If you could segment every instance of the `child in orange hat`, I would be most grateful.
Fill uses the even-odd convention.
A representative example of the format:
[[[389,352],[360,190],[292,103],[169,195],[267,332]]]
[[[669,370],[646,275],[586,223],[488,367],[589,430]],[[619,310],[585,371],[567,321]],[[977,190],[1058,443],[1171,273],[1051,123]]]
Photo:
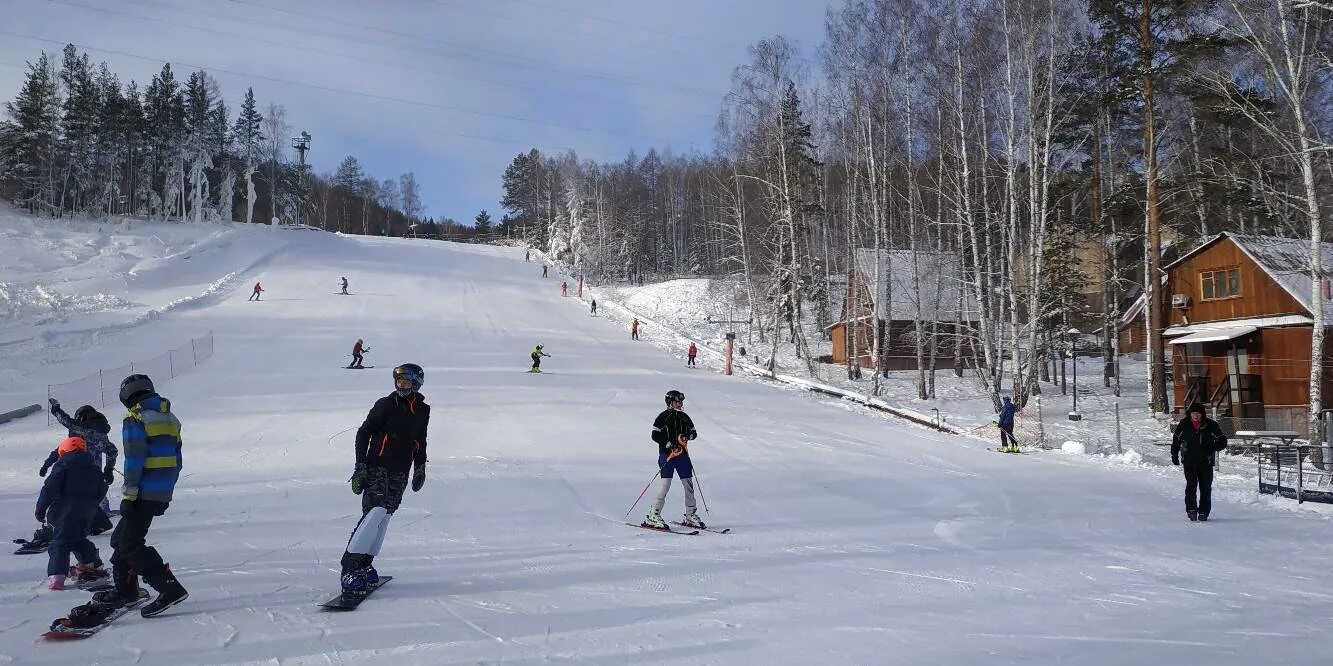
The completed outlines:
[[[95,514],[106,491],[106,484],[88,449],[86,441],[82,437],[70,436],[62,440],[57,448],[58,459],[47,476],[37,502],[35,516],[39,522],[49,520],[55,534],[48,548],[49,559],[47,570],[49,590],[62,590],[69,570],[69,556],[72,551],[76,555],[80,575],[100,570],[101,562],[97,549],[88,538]]]

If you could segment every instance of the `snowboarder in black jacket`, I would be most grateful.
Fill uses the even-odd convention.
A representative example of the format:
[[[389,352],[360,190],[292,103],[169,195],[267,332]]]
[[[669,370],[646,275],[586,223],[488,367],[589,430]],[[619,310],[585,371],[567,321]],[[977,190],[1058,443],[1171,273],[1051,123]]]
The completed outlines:
[[[416,364],[404,364],[393,369],[395,392],[376,401],[356,435],[355,444],[356,466],[351,481],[352,492],[361,495],[363,514],[350,538],[341,561],[343,590],[354,592],[366,591],[378,585],[378,574],[373,566],[373,559],[379,552],[384,540],[389,520],[400,504],[410,476],[412,491],[418,492],[424,485],[428,426],[430,407],[418,391],[424,382],[424,370]]]
[[[685,491],[685,505],[686,509],[682,524],[701,529],[706,526],[697,514],[692,464],[687,449],[688,442],[697,438],[697,432],[691,419],[683,410],[684,394],[676,389],[666,392],[665,401],[668,408],[659,414],[654,422],[651,437],[659,446],[658,464],[661,472],[658,492],[643,525],[659,529],[668,529],[661,515],[674,475],[678,473]]]
[[[1195,403],[1189,407],[1186,417],[1179,422],[1175,429],[1171,447],[1172,463],[1183,467],[1186,483],[1185,505],[1188,518],[1192,521],[1198,520],[1207,521],[1211,511],[1211,488],[1213,477],[1213,463],[1215,454],[1225,449],[1227,445],[1227,438],[1216,421],[1207,418],[1203,404]]]

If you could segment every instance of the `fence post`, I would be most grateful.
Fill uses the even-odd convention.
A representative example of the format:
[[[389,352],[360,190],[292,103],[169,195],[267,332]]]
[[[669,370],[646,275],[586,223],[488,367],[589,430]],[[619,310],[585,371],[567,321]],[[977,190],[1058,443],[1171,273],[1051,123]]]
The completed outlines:
[[[103,376],[103,372],[100,368],[98,372],[100,405],[104,410],[106,405],[105,396],[104,381]]]
[[[1297,446],[1296,448],[1297,456],[1296,464],[1297,470],[1297,496],[1298,504],[1303,503],[1303,468],[1301,447]]]
[[[50,409],[48,407],[47,411],[47,424],[48,426],[52,425],[51,421],[52,417]],[[47,394],[48,400],[48,405],[49,407],[49,401],[52,397],[52,386],[48,383],[48,390]]]
[[[169,364],[169,373],[171,378],[174,379],[175,378],[174,369],[174,355],[170,349],[169,349],[167,353]]]
[[[1121,432],[1120,409],[1118,400],[1114,402],[1115,420],[1115,434],[1117,454],[1123,454],[1121,440]]]
[[[191,341],[192,355],[193,363],[197,366],[199,362],[195,341],[192,337]]]

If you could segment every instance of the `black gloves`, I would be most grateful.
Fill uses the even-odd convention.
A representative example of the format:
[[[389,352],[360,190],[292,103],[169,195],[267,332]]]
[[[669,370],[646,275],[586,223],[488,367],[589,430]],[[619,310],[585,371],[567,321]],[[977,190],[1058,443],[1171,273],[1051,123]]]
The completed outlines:
[[[49,412],[53,415],[60,411],[60,403],[54,398],[48,398]]]
[[[114,473],[113,469],[108,467],[108,468],[104,470],[103,477],[104,482],[110,487],[114,482]]]
[[[1176,466],[1180,466],[1180,463],[1178,455],[1173,455],[1172,458],[1172,464]]]
[[[356,464],[354,472],[350,480],[353,493],[358,495],[362,492],[365,481],[367,477],[367,471],[365,463],[360,462]]]
[[[413,492],[419,492],[424,485],[426,479],[425,462],[423,461],[416,464],[414,467],[411,485]]]
[[[39,471],[39,476],[45,477],[48,472],[50,468],[50,465],[44,463],[41,467]]]

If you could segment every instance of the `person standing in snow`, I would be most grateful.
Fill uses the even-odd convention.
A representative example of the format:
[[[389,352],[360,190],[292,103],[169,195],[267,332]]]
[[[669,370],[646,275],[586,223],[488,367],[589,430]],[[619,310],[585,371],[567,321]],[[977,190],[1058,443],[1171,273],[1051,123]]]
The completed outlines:
[[[691,342],[687,351],[687,367],[696,367],[696,358],[698,351],[696,344]]]
[[[547,279],[548,275],[548,267],[547,265],[543,265],[542,270],[542,277]]]
[[[638,319],[634,318],[631,323],[631,336],[632,340],[639,340],[639,332],[640,324]]]
[[[260,295],[264,290],[258,281],[253,288],[251,297],[247,300],[256,301],[260,300]]]
[[[998,418],[1001,440],[999,451],[1004,452],[1019,452],[1019,444],[1013,433],[1015,422],[1016,407],[1009,396],[1005,396]]]
[[[362,339],[358,339],[355,343],[352,351],[353,361],[347,368],[350,369],[359,369],[364,368],[363,363],[363,354],[370,351],[369,347],[365,347]]]
[[[1207,418],[1203,404],[1195,403],[1189,407],[1186,417],[1179,422],[1175,429],[1171,446],[1172,464],[1183,467],[1186,483],[1185,503],[1187,516],[1192,521],[1207,521],[1211,511],[1211,489],[1215,454],[1227,448],[1227,438],[1216,421]]]
[[[683,410],[684,394],[677,390],[669,390],[665,396],[667,409],[660,413],[654,421],[651,439],[658,444],[659,452],[658,461],[660,475],[658,491],[643,526],[659,529],[669,529],[661,515],[674,475],[679,474],[685,494],[685,512],[682,523],[689,527],[704,528],[705,524],[697,515],[692,465],[687,448],[688,442],[697,438],[697,433],[691,419]]]
[[[350,482],[353,493],[360,495],[363,513],[349,539],[341,561],[341,586],[345,591],[360,592],[377,587],[379,578],[372,561],[382,547],[390,518],[399,506],[409,482],[414,493],[424,487],[427,456],[427,436],[430,408],[419,391],[424,382],[424,370],[418,365],[409,363],[393,368],[394,391],[376,401],[356,434],[355,445],[356,465]]]
[[[47,585],[50,590],[64,590],[69,568],[69,557],[72,551],[76,557],[79,582],[87,582],[106,577],[97,549],[88,539],[95,514],[102,513],[99,505],[106,492],[106,483],[83,438],[72,435],[65,438],[56,449],[58,457],[44,483],[36,505],[35,517],[40,521],[50,521],[54,531],[53,538],[48,548]]]
[[[532,361],[532,366],[529,372],[540,373],[540,365],[542,357],[550,357],[550,355],[543,352],[543,344],[537,344],[530,356]]]
[[[186,599],[188,594],[155,548],[146,544],[146,536],[153,520],[167,511],[182,468],[181,423],[171,411],[171,402],[157,393],[150,378],[140,373],[125,377],[120,386],[119,399],[129,411],[123,421],[122,444],[124,449],[123,490],[120,519],[111,537],[113,588],[93,595],[94,603],[109,606],[121,606],[139,599],[139,576],[158,592],[158,597],[141,609],[141,616],[151,617]]]
[[[597,303],[594,297],[591,301],[591,315],[596,317],[597,313]]]
[[[72,418],[62,409],[59,402],[53,398],[48,399],[50,412],[68,432],[69,436],[77,437],[83,440],[97,467],[101,469],[105,484],[109,487],[114,481],[114,471],[119,451],[109,438],[110,425],[105,416],[90,405],[84,405],[78,408]],[[110,508],[107,500],[104,496],[100,502],[102,511],[94,514],[90,533],[96,536],[113,528],[110,518]],[[53,450],[38,473],[43,477],[58,460],[58,451]]]
[[[344,275],[341,279],[341,295],[349,295],[348,289],[349,285],[347,278]]]
[[[561,287],[562,297],[567,297],[567,293],[568,287],[567,281],[561,283]]]

